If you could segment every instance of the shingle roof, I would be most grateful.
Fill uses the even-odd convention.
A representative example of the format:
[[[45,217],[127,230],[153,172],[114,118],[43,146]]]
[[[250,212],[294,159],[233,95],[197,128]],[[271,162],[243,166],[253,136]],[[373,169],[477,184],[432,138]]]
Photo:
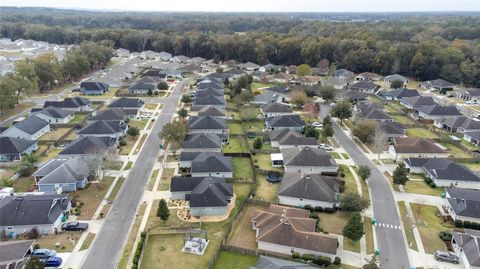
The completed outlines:
[[[431,105],[429,106],[419,106],[415,108],[418,111],[426,114],[432,116],[460,116],[462,115],[456,106],[449,106],[435,105]]]
[[[222,117],[206,116],[198,116],[196,117],[190,117],[189,120],[189,125],[191,130],[200,129],[202,130],[207,129],[226,129],[227,127],[226,119]]]
[[[480,219],[480,190],[472,190],[464,189],[451,188],[447,189],[447,195],[451,197],[446,199],[457,216],[467,217]]]
[[[277,103],[268,103],[262,107],[262,111],[265,113],[291,113],[292,111],[291,107],[285,104]]]
[[[92,103],[89,99],[81,97],[74,97],[72,98],[65,98],[64,100],[60,101],[45,101],[44,106],[46,108],[50,106],[58,107],[63,108],[77,108],[82,106],[86,106]]]
[[[432,140],[423,138],[413,137],[406,137],[404,138],[395,138],[395,142],[394,146],[396,153],[445,153],[447,152],[435,144]]]
[[[390,91],[391,95],[397,98],[398,99],[402,99],[407,97],[411,97],[420,96],[419,92],[416,90],[414,89],[400,88],[398,89],[392,90]]]
[[[206,177],[202,178],[196,177],[173,177],[171,180],[170,192],[191,192],[191,194],[185,196],[190,203],[190,207],[207,207],[228,206],[228,199],[233,196],[233,185],[226,182],[224,178]]]
[[[92,81],[87,81],[85,82],[81,82],[80,87],[86,90],[104,90],[108,89],[109,85],[105,83]]]
[[[267,91],[273,92],[281,94],[285,94],[290,91],[290,88],[287,86],[277,85],[264,89]]]
[[[22,153],[33,145],[36,144],[36,141],[22,139],[18,138],[10,137],[0,137],[0,154],[20,154]]]
[[[326,151],[316,148],[306,147],[301,149],[297,148],[292,148],[282,149],[282,152],[284,160],[284,164],[287,166],[337,166],[336,162],[333,159]]]
[[[128,88],[129,91],[138,90],[150,90],[152,91],[157,89],[157,86],[155,84],[151,83],[141,82],[137,82]]]
[[[287,133],[292,132],[288,129],[280,129],[276,130],[269,130],[268,132],[268,136],[270,141],[277,141],[287,134]]]
[[[94,116],[90,117],[89,120],[103,120],[107,121],[116,120],[125,120],[127,114],[123,109],[117,108],[110,108],[100,112]]]
[[[453,87],[457,84],[452,83],[442,79],[437,79],[428,81],[426,82],[430,84],[434,87],[447,88],[449,88]]]
[[[117,120],[109,121],[105,121],[99,120],[101,121],[96,121],[88,125],[79,131],[78,134],[86,135],[91,134],[115,134],[121,132],[126,129],[127,125],[124,121],[115,121]]]
[[[279,139],[279,144],[282,145],[307,145],[314,146],[318,144],[316,139],[312,137],[307,137],[302,134],[293,131],[289,131],[289,132]]]
[[[0,200],[0,226],[38,225],[45,224],[53,224],[66,209],[71,200],[71,199],[64,195],[27,195],[25,196],[8,196]]]
[[[350,85],[349,88],[349,89],[354,90],[359,90],[372,91],[380,87],[380,86],[377,85],[370,81],[359,81],[355,83]]]
[[[480,182],[480,177],[473,172],[471,170],[464,166],[447,159],[437,158],[432,158],[427,161],[423,166],[425,170],[426,170],[436,178],[440,180],[444,179],[449,180],[467,181],[474,182]]]
[[[340,191],[340,183],[339,179],[335,177],[319,175],[320,174],[305,175],[297,173],[286,173],[283,177],[281,186],[278,195],[310,200],[327,202],[330,203],[335,203],[338,199],[338,194]]]
[[[353,72],[346,69],[339,69],[335,71],[335,76],[350,77],[354,75],[354,73]]]
[[[38,113],[48,116],[52,118],[56,118],[58,119],[67,117],[72,114],[74,113],[71,111],[60,108],[55,108],[57,107],[50,106],[39,112]]]
[[[256,267],[252,267],[249,269],[318,269],[318,267],[314,267],[308,264],[301,263],[288,260],[280,259],[261,255],[258,260]]]
[[[223,105],[225,104],[225,100],[223,96],[217,96],[210,95],[206,96],[198,96],[192,104],[197,106],[200,105]]]
[[[109,148],[115,144],[115,139],[108,137],[102,137],[84,136],[77,139],[73,141],[63,150],[58,154],[63,155],[70,155],[89,154],[100,155],[105,153]]]
[[[192,160],[191,171],[193,173],[210,172],[214,173],[215,172],[233,172],[232,163],[232,157],[220,155],[219,154],[201,153]]]
[[[91,165],[86,159],[82,158],[72,158],[68,159],[53,159],[48,162],[38,169],[32,176],[40,176],[42,177],[38,184],[50,184],[73,183],[83,181],[85,177],[89,175],[92,170]]]
[[[278,93],[267,91],[264,92],[264,93],[256,95],[254,98],[254,101],[260,103],[266,103],[275,102],[281,98],[281,97]]]
[[[139,108],[143,106],[144,105],[144,101],[135,98],[120,98],[110,103],[108,107],[118,107],[122,108],[124,107],[135,108]]]
[[[411,107],[423,106],[427,105],[427,106],[431,105],[435,105],[436,103],[432,97],[428,96],[415,96],[411,97],[406,97],[402,98],[401,102],[413,106]]]
[[[392,82],[393,81],[398,81],[405,82],[409,80],[405,77],[401,75],[397,74],[391,74],[393,75],[389,75],[384,78],[384,80]]]
[[[213,116],[222,117],[226,116],[226,110],[213,106],[209,106],[207,105],[198,111],[198,116]]]
[[[454,128],[462,128],[468,130],[480,130],[480,120],[476,120],[472,118],[464,116],[459,116],[461,117],[452,117],[446,118],[440,121],[441,123]]]
[[[476,267],[480,266],[480,235],[472,231],[465,229],[466,233],[462,233],[454,232],[452,233],[453,239],[457,245],[461,248],[470,265]]]
[[[222,97],[223,99],[224,93],[224,89],[205,88],[203,89],[199,89],[195,92],[195,96],[196,98],[201,97],[213,96]]]
[[[44,120],[39,118],[36,116],[30,116],[30,117],[12,126],[11,128],[13,127],[21,130],[31,135],[35,134],[36,133],[45,127],[49,125],[48,122],[44,121]]]
[[[0,268],[5,269],[18,269],[25,268],[21,265],[28,257],[27,253],[30,251],[35,240],[13,240],[11,241],[0,241],[0,255],[1,259],[0,264]],[[9,267],[6,265],[10,264]]]
[[[271,118],[267,120],[267,125],[270,127],[301,127],[305,126],[305,122],[297,115],[282,115],[280,116],[276,116]]]
[[[406,130],[407,128],[403,125],[397,122],[389,121],[383,121],[378,123],[379,124],[381,129],[388,135],[399,135],[406,134]]]
[[[182,148],[187,149],[192,149],[196,148],[201,149],[208,149],[212,148],[219,149],[222,147],[222,142],[219,136],[216,135],[211,133],[199,133],[197,134],[189,134],[183,142],[182,144]]]

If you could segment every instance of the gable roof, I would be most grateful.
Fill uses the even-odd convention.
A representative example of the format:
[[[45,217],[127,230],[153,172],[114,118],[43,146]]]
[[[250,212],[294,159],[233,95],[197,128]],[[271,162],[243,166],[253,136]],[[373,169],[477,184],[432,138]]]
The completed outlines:
[[[460,116],[462,115],[456,106],[455,106],[430,105],[431,106],[419,106],[415,108],[418,111],[431,116]]]
[[[120,121],[116,120],[108,121],[99,120],[92,123],[88,125],[79,131],[78,134],[86,135],[89,134],[115,134],[124,131],[127,127],[126,123],[124,121]]]
[[[109,85],[105,83],[92,81],[84,81],[86,82],[81,82],[80,87],[81,88],[82,88],[85,90],[107,90],[109,87]]]
[[[202,149],[213,148],[218,149],[222,147],[221,137],[211,133],[195,133],[193,134],[189,134],[182,143],[182,148],[187,149],[191,149],[195,148]]]
[[[398,99],[402,99],[407,97],[411,97],[420,96],[419,92],[415,89],[401,88],[397,89],[395,89],[390,91],[391,95],[397,98]]]
[[[209,130],[216,129],[226,129],[227,127],[226,119],[222,117],[206,116],[193,116],[189,118],[189,125],[191,130],[199,129],[203,130],[204,129],[211,129]]]
[[[226,110],[224,109],[213,106],[208,105],[206,106],[205,106],[201,109],[198,112],[198,116],[211,116],[222,117],[226,116]]]
[[[157,87],[156,85],[152,83],[142,82],[137,82],[128,88],[129,91],[138,90],[149,90],[153,91],[157,89]]]
[[[400,81],[405,83],[405,82],[409,80],[405,77],[401,75],[397,74],[391,74],[393,75],[389,75],[384,78],[385,81],[393,82],[394,81]]]
[[[264,93],[254,96],[254,102],[262,103],[266,103],[275,102],[280,99],[281,99],[281,96],[277,93],[269,91],[265,91]]]
[[[5,269],[22,269],[29,258],[27,254],[32,248],[32,246],[35,240],[13,240],[11,241],[0,241],[0,258],[1,256],[0,264],[0,268]]]
[[[318,144],[316,139],[313,137],[307,137],[302,134],[298,132],[293,131],[289,131],[279,139],[279,144],[282,145],[307,145],[314,146]]]
[[[201,153],[192,160],[191,171],[192,173],[211,172],[233,172],[232,163],[232,157],[226,156],[221,155],[223,154],[213,154],[204,152],[206,153]]]
[[[290,148],[282,149],[282,152],[284,160],[284,164],[287,166],[337,166],[336,162],[333,159],[327,152],[321,149],[309,147],[298,149],[300,148]]]
[[[383,121],[376,123],[379,124],[381,129],[388,135],[401,135],[406,134],[406,130],[407,128],[403,125],[397,122],[391,121]]]
[[[411,106],[413,107],[422,106],[428,106],[435,105],[437,104],[432,97],[428,96],[415,96],[411,97],[403,97],[401,101],[401,102]]]
[[[281,85],[277,85],[264,89],[267,91],[273,92],[281,94],[285,94],[289,92],[290,90],[291,89],[287,86]]]
[[[314,267],[309,264],[296,262],[288,260],[280,259],[261,255],[258,260],[256,267],[252,267],[249,269],[318,269],[318,267]]]
[[[200,96],[196,97],[193,103],[194,106],[203,105],[225,105],[225,100],[223,96],[218,96],[209,95],[205,96]]]
[[[190,207],[209,207],[228,206],[228,199],[233,196],[233,188],[232,184],[226,182],[224,178],[206,177],[182,177],[176,176],[171,179],[171,183],[170,192],[192,192],[186,195],[186,200],[190,201]]]
[[[21,154],[26,150],[36,143],[36,141],[17,138],[11,137],[0,137],[0,154]]]
[[[42,176],[38,183],[39,185],[44,184],[74,183],[83,181],[90,173],[92,169],[91,166],[85,158],[72,158],[68,159],[55,159],[51,160],[45,164],[36,171],[32,176]]]
[[[73,112],[68,110],[51,106],[50,106],[36,113],[42,114],[49,117],[59,119],[64,118],[69,116],[74,113]]]
[[[447,200],[453,210],[457,216],[467,217],[480,219],[480,190],[474,190],[455,188],[447,188],[446,193],[447,191]]]
[[[123,120],[127,117],[127,113],[122,109],[118,108],[108,108],[107,110],[101,111],[97,114],[96,115],[89,118],[89,120],[103,120],[105,121],[116,120],[118,121]]]
[[[372,80],[376,79],[380,79],[381,77],[381,75],[375,73],[369,72],[363,72],[357,75],[357,77],[360,77],[366,79]]]
[[[335,71],[335,76],[338,77],[350,77],[354,75],[355,74],[351,71],[346,69],[341,68],[343,69],[339,69]]]
[[[292,111],[291,107],[285,104],[277,103],[269,103],[267,104],[266,104],[261,108],[264,113],[291,113]]]
[[[464,116],[461,116],[457,117],[451,117],[443,119],[439,122],[453,128],[462,128],[468,130],[480,130],[480,120],[478,120],[468,117]]]
[[[100,155],[105,153],[109,148],[115,144],[115,139],[110,137],[100,137],[88,136],[84,136],[78,138],[73,141],[63,150],[58,155],[78,155],[83,154],[92,155],[90,154],[96,155]]]
[[[13,125],[11,128],[16,128],[23,131],[28,134],[32,135],[49,125],[48,122],[45,121],[36,116],[33,115],[22,121]]]
[[[465,233],[454,232],[452,233],[453,239],[458,246],[462,249],[464,254],[467,259],[470,266],[476,266],[474,267],[480,266],[480,234],[474,230],[465,229]]]
[[[267,120],[267,125],[271,127],[303,127],[305,126],[305,122],[297,115],[279,115],[281,116],[276,116],[271,118]]]
[[[371,81],[359,81],[354,83],[349,86],[349,89],[354,90],[359,90],[372,91],[380,87],[379,85],[375,84]]]
[[[268,136],[270,141],[277,141],[291,131],[288,129],[279,129],[277,130],[269,130],[267,133]]]
[[[445,153],[447,152],[435,144],[432,140],[423,138],[415,137],[405,137],[403,138],[394,138],[394,147],[396,153]]]
[[[457,85],[455,84],[442,79],[436,79],[434,80],[427,81],[424,83],[426,83],[432,86],[432,87],[441,88],[451,88]]]
[[[117,107],[121,108],[125,107],[134,108],[139,108],[143,106],[145,102],[137,98],[119,98],[108,105],[108,107]]]
[[[44,104],[44,108],[51,106],[63,108],[77,108],[91,104],[91,102],[89,99],[81,97],[74,97],[70,98],[65,98],[64,100],[60,101],[45,101]]]
[[[317,174],[305,175],[297,173],[286,173],[283,177],[280,189],[278,193],[279,196],[285,196],[303,199],[333,203],[337,202],[338,198],[338,194],[340,191],[340,180],[336,177],[326,176]]]

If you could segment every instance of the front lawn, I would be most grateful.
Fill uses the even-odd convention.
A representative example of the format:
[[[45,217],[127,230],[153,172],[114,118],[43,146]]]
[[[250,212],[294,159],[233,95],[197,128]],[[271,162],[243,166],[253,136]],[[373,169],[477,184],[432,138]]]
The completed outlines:
[[[223,153],[247,153],[249,152],[249,148],[248,143],[245,138],[246,137],[240,136],[234,136],[229,138],[229,143],[225,145],[223,145],[222,150]]]
[[[430,187],[425,181],[413,180],[408,180],[405,185],[404,188],[405,192],[414,193],[418,194],[435,196],[440,197],[440,194],[445,191],[444,188],[437,187],[435,188]]]
[[[130,119],[128,123],[129,128],[134,127],[138,128],[139,130],[143,130],[145,127],[148,121],[148,119],[136,120]]]
[[[406,235],[407,241],[408,246],[412,249],[418,251],[418,249],[415,238],[413,232],[414,231],[410,228],[412,227],[414,223],[410,220],[407,214],[405,202],[403,201],[398,201],[398,206],[402,220],[404,229]]]
[[[100,183],[90,183],[86,189],[81,190],[71,193],[71,196],[75,198],[77,202],[77,208],[82,202],[84,206],[81,206],[80,214],[76,219],[83,220],[90,220],[93,216],[99,205],[112,183],[114,179],[113,177],[104,176]]]
[[[351,213],[347,212],[336,211],[335,213],[317,213],[320,221],[320,225],[323,231],[329,233],[338,235],[342,235],[343,228],[349,220]],[[354,242],[347,238],[344,238],[344,249],[355,252],[360,252],[360,241]]]
[[[356,182],[354,177],[347,165],[339,165],[340,169],[345,175],[342,179],[345,181],[344,189],[344,193],[349,192],[359,193],[358,192],[358,190]]]
[[[69,124],[76,124],[80,123],[84,121],[88,115],[86,114],[75,114],[73,118],[69,121]]]
[[[95,236],[95,234],[89,232],[80,249],[80,251],[85,250],[89,248]]]
[[[35,240],[35,244],[38,244],[40,248],[44,248],[56,250],[58,252],[71,252],[80,238],[83,232],[75,231],[68,231],[64,232],[54,235],[43,235],[39,237],[39,238]],[[60,248],[55,246],[60,245]]]
[[[154,103],[149,103],[145,104],[145,109],[152,110],[156,110],[158,106],[158,104]]]
[[[224,268],[233,269],[244,269],[249,267],[250,266],[256,266],[257,261],[259,257],[248,255],[246,255],[234,252],[224,250],[220,254],[215,262],[213,269],[226,269]]]
[[[435,139],[439,137],[427,129],[421,128],[408,128],[406,132],[406,135],[410,137],[415,137],[426,138]]]
[[[254,173],[253,168],[251,164],[251,160],[248,158],[237,157],[233,157],[232,160],[233,169],[234,171],[233,176],[236,178],[242,178],[253,179],[254,175]]]
[[[158,186],[158,191],[166,191],[170,190],[171,179],[174,175],[175,169],[173,168],[165,168],[163,170],[161,178],[160,183]]]

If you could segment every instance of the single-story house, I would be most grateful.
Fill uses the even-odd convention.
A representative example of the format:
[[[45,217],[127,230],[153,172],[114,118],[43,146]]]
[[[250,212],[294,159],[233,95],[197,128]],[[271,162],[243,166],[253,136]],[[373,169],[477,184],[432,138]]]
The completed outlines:
[[[247,62],[247,63],[238,64],[237,67],[238,68],[242,70],[249,71],[254,71],[259,69],[260,67],[260,66],[256,64],[251,62]]]
[[[279,204],[297,207],[303,207],[307,205],[314,207],[331,208],[336,208],[339,201],[340,189],[340,181],[337,177],[327,176],[316,174],[288,173],[283,175],[281,186],[278,193]]]
[[[271,141],[272,148],[273,147],[279,147],[280,149],[291,148],[315,147],[318,145],[317,140],[313,137],[307,137],[304,135],[296,131],[293,131],[286,129],[283,130],[288,130],[288,132],[277,140],[278,141]]]
[[[274,75],[270,78],[270,81],[274,83],[280,83],[284,84],[288,83],[291,78],[291,76],[285,73],[281,72],[278,73]]]
[[[467,189],[457,188],[447,188],[445,197],[449,203],[447,208],[451,217],[455,220],[467,221],[480,223],[480,190]]]
[[[171,61],[179,63],[187,63],[188,60],[190,60],[190,58],[186,56],[182,55],[176,55],[178,56],[174,56],[171,60]]]
[[[36,228],[39,234],[53,234],[57,231],[60,231],[60,227],[65,214],[65,213],[69,211],[71,206],[71,198],[65,195],[26,195],[24,196],[7,196],[0,200],[0,231],[8,235],[13,233],[19,235],[29,232],[33,229]]]
[[[415,89],[401,88],[397,89],[391,90],[389,92],[393,98],[393,100],[401,100],[404,98],[411,97],[415,97],[420,96],[419,92]]]
[[[355,80],[360,81],[378,81],[383,77],[380,75],[375,73],[369,72],[365,72],[358,74],[355,78]]]
[[[465,269],[476,269],[480,268],[480,232],[475,230],[465,229],[465,233],[455,232],[452,233],[452,245],[455,252],[459,257]]]
[[[478,147],[480,147],[480,131],[475,131],[471,132],[465,132],[463,138],[464,140],[477,146]]]
[[[380,88],[380,86],[370,81],[358,81],[348,86],[348,89],[351,90],[363,92],[368,93],[376,93]]]
[[[289,87],[285,85],[276,85],[265,89],[265,91],[275,92],[275,93],[279,94],[283,97],[287,97],[286,96],[290,91],[290,87]]]
[[[145,103],[145,102],[137,98],[126,98],[122,97],[122,98],[117,99],[112,102],[108,105],[109,108],[136,109],[142,109]]]
[[[450,154],[445,150],[433,141],[429,139],[424,138],[412,137],[399,137],[393,139],[393,144],[389,146],[388,151],[395,160],[413,157],[429,158],[448,157]]]
[[[164,51],[163,51],[159,53],[158,54],[158,58],[163,61],[170,61],[172,58],[172,54]]]
[[[432,97],[428,96],[415,96],[413,97],[405,97],[400,100],[400,104],[409,109],[413,109],[420,106],[432,106],[437,104]]]
[[[251,101],[251,103],[258,105],[263,105],[271,103],[277,103],[281,102],[283,98],[280,94],[273,92],[269,91],[265,91],[264,93],[254,96],[254,100]]]
[[[73,119],[74,115],[73,111],[60,108],[58,108],[51,106],[37,112],[31,113],[34,115],[44,120],[49,123],[58,124],[65,124],[69,123],[69,121]]]
[[[128,118],[131,117],[127,114],[127,110],[122,109],[118,108],[108,108],[108,109],[101,111],[94,111],[91,116],[87,121],[88,124],[92,123],[96,121],[124,121]]]
[[[292,114],[292,109],[289,105],[281,103],[275,103],[269,103],[264,105],[260,108],[262,115],[266,118],[278,116]]]
[[[401,75],[397,74],[391,74],[393,75],[389,75],[384,78],[384,81],[388,83],[391,83],[395,81],[399,81],[402,82],[404,87],[408,84],[408,78],[405,77]]]
[[[140,81],[135,83],[128,88],[128,92],[131,94],[148,94],[148,93],[152,94],[158,90],[156,83],[149,83]],[[149,77],[145,77],[143,78],[147,78]]]
[[[345,90],[347,91],[343,91],[341,94],[345,99],[351,101],[349,102],[355,103],[366,100],[369,96],[369,94],[364,92],[352,90]]]
[[[226,106],[226,102],[224,96],[217,96],[209,95],[205,96],[197,96],[192,104],[192,111],[197,111],[204,107],[204,106],[209,105],[221,108],[225,108]]]
[[[222,117],[208,116],[190,116],[189,121],[190,133],[204,133],[223,134],[227,134],[227,125],[226,118]]]
[[[13,125],[6,130],[1,133],[0,137],[11,137],[24,139],[29,140],[36,140],[44,134],[50,131],[50,126],[48,122],[34,115],[33,115]]]
[[[82,136],[69,143],[66,148],[59,153],[59,157],[64,158],[75,158],[80,156],[84,157],[97,158],[102,158],[110,150],[114,150],[117,143],[117,140],[108,136],[103,137],[89,136]]]
[[[261,72],[266,72],[273,73],[277,71],[280,71],[281,67],[280,66],[269,63],[265,65],[260,67],[258,70]]]
[[[196,98],[200,97],[215,96],[223,97],[225,93],[224,90],[225,89],[215,88],[205,88],[201,89],[197,89],[194,94],[195,99]]]
[[[480,177],[465,166],[448,159],[431,157],[429,158],[409,158],[404,161],[407,167],[413,172],[419,172],[423,173],[434,182],[437,186],[444,187],[450,187],[452,186],[460,188],[480,189]]]
[[[36,240],[5,240],[0,242],[1,255],[0,268],[5,269],[24,269],[26,265],[31,257],[34,250],[33,245]]]
[[[338,170],[338,166],[334,159],[324,150],[322,149],[310,147],[304,147],[302,148],[286,148],[281,150],[283,157],[285,172],[291,172],[309,174],[317,174],[336,175]]]
[[[226,156],[219,152],[182,152],[180,156],[180,168],[190,168],[190,172],[193,177],[205,177],[209,176],[216,177],[229,178],[233,177],[232,157]]]
[[[427,89],[431,91],[444,91],[453,90],[456,86],[456,84],[452,83],[442,79],[437,79],[435,80],[425,81],[420,84],[421,87]]]
[[[469,101],[476,104],[480,104],[480,88],[462,88],[457,91],[457,97],[466,101]]]
[[[448,130],[450,132],[454,132],[463,133],[467,132],[480,131],[480,120],[464,116],[461,116],[457,117],[451,117],[440,119],[435,121],[434,124],[436,127]]]
[[[171,183],[170,190],[172,199],[179,200],[185,200],[189,201],[189,206],[192,216],[225,216],[228,212],[228,207],[232,202],[232,197],[234,196],[232,184],[226,182],[224,178],[206,177],[182,177],[176,176],[171,179]]]
[[[203,117],[207,116],[216,117],[226,117],[226,109],[208,105],[206,106],[205,106],[197,112],[197,116]]]
[[[275,258],[267,256],[260,255],[256,266],[254,267],[252,266],[248,268],[251,269],[304,269],[316,269],[319,267],[315,267],[307,263],[307,264],[283,259]]]
[[[303,209],[282,206],[271,204],[269,208],[265,210],[256,210],[251,220],[259,250],[283,254],[291,256],[293,252],[297,252],[301,255],[306,254],[311,254],[319,256],[327,257],[332,261],[337,253],[338,239],[333,236],[315,232],[316,220],[309,218],[310,211]]]
[[[393,121],[393,119],[387,114],[382,106],[378,104],[366,101],[362,102],[358,102],[355,106],[353,112],[353,117],[354,121],[361,119],[367,120],[380,121],[384,122],[389,121]]]
[[[81,97],[73,97],[71,98],[65,98],[64,100],[60,101],[45,101],[44,104],[44,108],[47,108],[51,106],[59,108],[61,108],[73,111],[89,111],[91,108],[91,102],[89,99]]]
[[[415,117],[417,117],[428,120],[440,120],[444,118],[462,116],[462,114],[457,107],[453,105],[447,106],[440,105],[436,104],[437,105],[425,106],[418,106],[414,108],[414,113]]]
[[[346,79],[342,78],[334,77],[332,77],[322,82],[322,85],[329,86],[330,86],[338,90],[342,89],[346,86],[348,85],[348,81]]]
[[[78,134],[82,136],[88,136],[105,137],[105,136],[117,139],[125,135],[128,128],[128,125],[123,121],[105,121],[99,120],[89,124],[79,131],[78,130]]]
[[[222,138],[214,133],[193,133],[187,135],[185,139],[182,143],[182,151],[197,152],[199,151],[204,152],[220,152],[222,148]]]
[[[301,119],[299,115],[280,115],[282,116],[277,116],[270,118],[267,119],[265,123],[267,129],[272,130],[287,129],[297,131],[301,131],[303,130],[305,126],[305,122]]]
[[[378,125],[379,123],[379,127],[389,139],[397,137],[405,137],[407,128],[403,125],[397,122],[393,121],[382,121],[377,123]]]
[[[22,156],[28,154],[32,153],[38,149],[37,141],[11,137],[5,137],[1,136],[0,139],[0,162],[5,162],[17,160],[21,160]]]
[[[105,83],[92,81],[88,81],[84,82],[81,82],[80,87],[80,92],[85,95],[101,95],[109,91],[109,85]]]
[[[347,81],[351,80],[354,76],[355,75],[352,71],[345,69],[342,68],[335,71],[335,77],[347,80]]]

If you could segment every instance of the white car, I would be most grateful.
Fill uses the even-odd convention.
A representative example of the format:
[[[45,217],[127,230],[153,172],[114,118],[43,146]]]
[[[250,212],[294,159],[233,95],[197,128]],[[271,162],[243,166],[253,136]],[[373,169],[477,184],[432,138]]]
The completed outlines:
[[[333,103],[330,103],[330,106],[333,107],[335,106],[335,103],[331,102]]]
[[[312,126],[316,128],[320,128],[324,125],[323,124],[318,122],[314,122],[313,121]]]
[[[321,149],[323,149],[327,151],[333,151],[333,147],[329,145],[325,144],[320,144],[319,147]]]

